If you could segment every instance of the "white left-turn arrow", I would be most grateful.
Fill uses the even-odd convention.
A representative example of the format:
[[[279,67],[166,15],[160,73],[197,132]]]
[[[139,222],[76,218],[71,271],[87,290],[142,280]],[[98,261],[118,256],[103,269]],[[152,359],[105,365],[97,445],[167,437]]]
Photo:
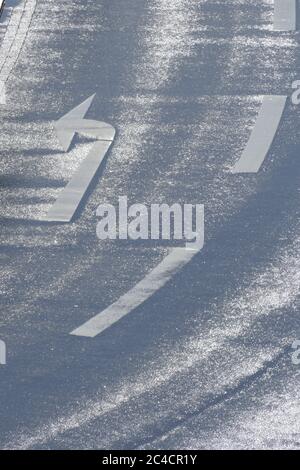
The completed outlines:
[[[69,182],[47,214],[45,220],[53,222],[70,222],[74,215],[93,178],[100,166],[115,137],[115,130],[113,126],[104,122],[83,119],[85,116],[93,101],[95,94],[68,113],[55,123],[55,127],[59,141],[66,153],[69,149],[76,132],[94,137],[98,139],[91,151],[75,173],[71,181]]]

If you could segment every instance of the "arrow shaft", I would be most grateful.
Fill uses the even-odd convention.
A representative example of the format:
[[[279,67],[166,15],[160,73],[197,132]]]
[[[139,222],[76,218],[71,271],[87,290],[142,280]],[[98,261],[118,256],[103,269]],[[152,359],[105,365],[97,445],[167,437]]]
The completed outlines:
[[[96,142],[91,151],[75,173],[71,181],[67,185],[49,211],[45,220],[53,222],[70,222],[78,208],[86,192],[110,147],[112,142],[110,141],[101,140],[101,141]]]

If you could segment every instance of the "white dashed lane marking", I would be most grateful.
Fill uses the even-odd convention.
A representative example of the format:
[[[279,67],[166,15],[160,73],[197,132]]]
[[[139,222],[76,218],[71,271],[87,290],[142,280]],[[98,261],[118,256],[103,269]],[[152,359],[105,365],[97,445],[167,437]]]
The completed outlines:
[[[275,0],[274,5],[274,30],[283,31],[295,31],[297,24],[297,5],[296,0]]]
[[[240,159],[231,170],[232,173],[257,173],[264,161],[269,151],[274,139],[281,120],[281,118],[285,108],[287,96],[264,96],[263,101],[256,123],[246,147]]]

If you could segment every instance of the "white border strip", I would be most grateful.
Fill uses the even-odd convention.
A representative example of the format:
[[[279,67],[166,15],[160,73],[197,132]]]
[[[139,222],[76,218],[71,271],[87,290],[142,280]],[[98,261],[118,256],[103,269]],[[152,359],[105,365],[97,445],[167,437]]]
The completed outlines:
[[[284,111],[287,99],[287,96],[264,96],[262,105],[253,131],[246,147],[240,159],[231,170],[232,173],[257,173],[264,161],[269,151],[274,139]]]

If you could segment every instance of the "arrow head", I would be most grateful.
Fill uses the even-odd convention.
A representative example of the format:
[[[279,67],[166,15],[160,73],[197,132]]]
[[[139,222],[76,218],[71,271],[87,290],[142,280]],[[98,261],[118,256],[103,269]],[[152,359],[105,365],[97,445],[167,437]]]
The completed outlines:
[[[54,125],[59,141],[63,148],[65,152],[68,152],[76,132],[76,129],[69,128],[71,127],[67,125],[67,121],[75,121],[84,118],[90,107],[96,95],[94,94],[72,110],[59,119]]]

